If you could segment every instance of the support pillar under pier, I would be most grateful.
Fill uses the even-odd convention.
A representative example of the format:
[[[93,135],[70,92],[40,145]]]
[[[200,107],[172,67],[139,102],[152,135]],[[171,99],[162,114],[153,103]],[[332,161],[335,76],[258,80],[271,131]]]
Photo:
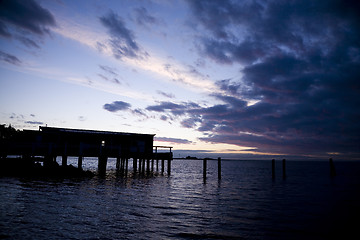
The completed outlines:
[[[167,168],[168,174],[169,177],[171,173],[171,161],[169,158],[167,162],[168,164]]]
[[[147,168],[146,171],[148,175],[150,171],[150,160],[148,157],[146,161],[147,163],[146,162],[147,166]]]
[[[161,162],[161,168],[162,166],[161,170],[161,174],[165,173],[164,172],[164,159],[162,159]]]
[[[106,171],[107,161],[107,157],[105,156],[100,156],[98,159],[98,171],[100,175],[105,175]]]
[[[120,157],[117,157],[116,162],[116,170],[119,170],[120,168]]]
[[[84,157],[80,156],[78,158],[78,169],[82,170],[82,164],[83,158]]]
[[[137,159],[135,158],[133,158],[133,171],[136,172],[137,170]]]
[[[62,165],[63,167],[67,166],[67,157],[68,156],[64,155],[62,157]]]
[[[128,158],[126,158],[125,161],[125,176],[127,176],[128,172]]]

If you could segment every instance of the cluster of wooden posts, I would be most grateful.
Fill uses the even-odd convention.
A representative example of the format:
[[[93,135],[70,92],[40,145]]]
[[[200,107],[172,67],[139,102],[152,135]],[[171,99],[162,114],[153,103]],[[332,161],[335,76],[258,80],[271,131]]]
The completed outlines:
[[[137,173],[144,175],[146,174],[149,175],[150,173],[154,173],[154,171],[159,172],[159,165],[159,161],[161,161],[161,171],[160,173],[163,175],[165,171],[165,159],[151,159],[147,158],[147,159],[143,158],[139,159],[135,158],[132,158],[133,170],[134,174]],[[129,159],[127,158],[117,158],[116,163],[116,170],[122,173],[126,176],[128,172],[128,163]],[[167,175],[170,176],[171,174],[171,159],[167,159]],[[106,169],[106,167],[100,166],[100,160],[99,163],[99,173],[104,173]],[[156,165],[156,170],[154,169],[155,167],[154,165]]]
[[[146,158],[148,159],[142,158],[132,158],[133,170],[134,173],[145,174],[149,174],[154,172],[154,166],[156,163],[156,172],[159,172],[159,161],[161,161],[161,173],[163,176],[165,169],[165,159],[154,159]],[[129,158],[121,157],[116,157],[116,170],[120,173],[124,174],[125,176],[128,174]],[[106,172],[108,157],[104,156],[100,156],[98,159],[98,173],[103,176]],[[167,173],[169,177],[171,173],[171,159],[167,159]],[[78,156],[78,169],[82,169],[83,156]],[[67,166],[67,156],[62,156],[62,166]]]
[[[207,174],[207,159],[203,159],[203,178],[204,182],[206,182]],[[217,161],[218,169],[218,178],[220,181],[221,177],[221,158],[219,157]]]
[[[336,176],[336,172],[334,163],[332,158],[329,159],[330,171],[330,175],[331,177],[335,177]],[[284,158],[282,161],[282,173],[283,179],[286,179],[286,161]],[[275,179],[275,159],[272,159],[272,178]]]
[[[284,158],[282,161],[282,174],[284,180],[286,177],[286,161]],[[272,178],[275,179],[275,159],[272,159]]]

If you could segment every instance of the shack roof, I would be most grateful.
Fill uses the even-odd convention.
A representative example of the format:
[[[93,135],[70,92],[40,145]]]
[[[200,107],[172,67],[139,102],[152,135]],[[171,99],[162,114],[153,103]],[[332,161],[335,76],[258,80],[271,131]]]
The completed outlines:
[[[99,134],[106,135],[126,135],[131,136],[129,135],[138,136],[144,136],[153,137],[156,135],[154,134],[143,134],[135,133],[121,132],[103,131],[95,130],[75,129],[64,128],[50,127],[45,127],[41,126],[40,125],[39,130],[43,132],[54,133],[59,133],[57,132],[66,133],[75,133],[88,134],[92,134],[101,135]]]

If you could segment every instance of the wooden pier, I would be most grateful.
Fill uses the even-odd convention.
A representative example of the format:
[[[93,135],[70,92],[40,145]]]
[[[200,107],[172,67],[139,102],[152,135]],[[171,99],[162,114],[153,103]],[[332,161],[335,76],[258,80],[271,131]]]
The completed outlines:
[[[156,160],[156,168],[158,171],[158,160],[162,161],[162,166],[161,173],[164,174],[164,161],[167,160],[167,172],[169,176],[171,172],[171,162],[173,155],[171,151],[172,147],[164,146],[153,146],[154,134],[144,134],[117,132],[102,131],[75,129],[47,127],[39,127],[39,131],[33,130],[14,131],[13,136],[0,137],[0,157],[5,158],[11,155],[21,156],[25,159],[42,159],[44,166],[53,164],[58,156],[62,157],[61,166],[67,166],[68,157],[76,157],[78,160],[78,169],[82,169],[83,162],[86,157],[98,157],[98,170],[99,174],[105,174],[108,160],[108,158],[116,158],[116,169],[127,174],[129,159],[132,159],[134,173],[148,173],[154,171],[154,160]],[[171,150],[168,152],[157,152],[161,148],[165,148]]]

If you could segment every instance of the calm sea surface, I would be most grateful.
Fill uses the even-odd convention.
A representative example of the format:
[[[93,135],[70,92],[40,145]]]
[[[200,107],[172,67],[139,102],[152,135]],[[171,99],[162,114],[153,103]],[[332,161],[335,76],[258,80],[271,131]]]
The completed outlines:
[[[4,177],[0,178],[0,239],[329,239],[333,237],[345,239],[360,239],[358,231],[360,224],[360,162],[335,162],[337,177],[331,178],[329,172],[329,163],[325,161],[287,161],[287,179],[282,178],[281,161],[277,162],[276,177],[273,181],[271,174],[271,161],[222,161],[222,181],[217,180],[217,161],[208,161],[208,176],[205,184],[202,177],[202,161],[192,160],[173,160],[171,177],[162,174],[147,178],[132,175],[132,167],[129,167],[128,177],[117,175],[115,170],[115,160],[109,160],[106,177],[61,179],[37,178],[18,178]],[[97,161],[93,159],[83,159],[84,169],[96,170]]]

